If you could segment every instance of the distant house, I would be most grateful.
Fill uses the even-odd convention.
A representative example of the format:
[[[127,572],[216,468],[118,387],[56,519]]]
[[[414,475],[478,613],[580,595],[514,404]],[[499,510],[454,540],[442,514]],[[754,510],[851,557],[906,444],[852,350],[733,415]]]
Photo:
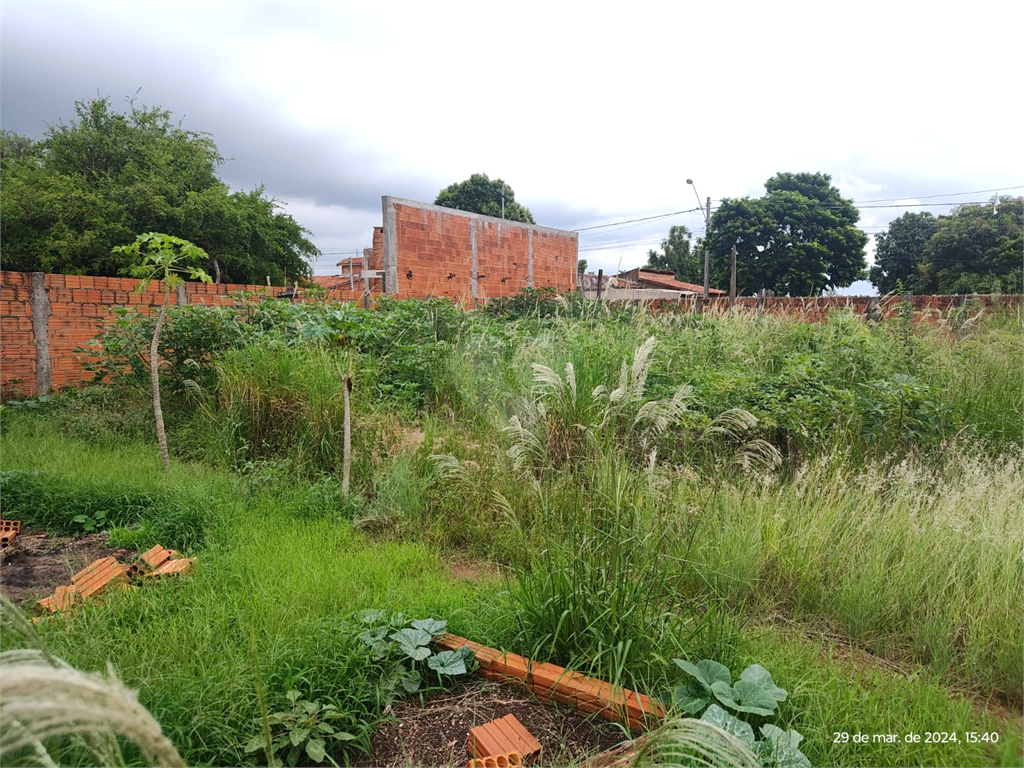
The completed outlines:
[[[619,274],[616,279],[619,287],[626,287],[646,289],[680,291],[685,294],[703,295],[703,285],[699,285],[682,281],[676,280],[673,272],[637,268]],[[726,295],[726,291],[712,288],[708,291],[711,296]]]

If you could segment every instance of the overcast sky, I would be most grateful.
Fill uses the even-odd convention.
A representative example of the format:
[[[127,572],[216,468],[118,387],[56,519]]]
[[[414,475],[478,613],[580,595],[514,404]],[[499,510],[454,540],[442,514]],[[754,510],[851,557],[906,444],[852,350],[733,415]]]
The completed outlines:
[[[138,90],[137,103],[169,109],[189,129],[210,132],[225,159],[219,174],[235,190],[263,184],[311,234],[323,254],[314,267],[318,274],[333,274],[335,261],[370,245],[373,226],[381,224],[381,195],[432,202],[440,189],[477,171],[505,179],[541,225],[575,229],[697,207],[692,178],[702,199],[762,195],[764,181],[779,171],[820,171],[830,174],[844,196],[881,205],[986,200],[991,194],[950,194],[1024,186],[1019,95],[1021,3],[999,2],[952,6],[915,3],[659,3],[653,4],[403,3],[55,2],[4,0],[2,7],[2,69],[0,123],[6,129],[41,139],[48,125],[74,118],[74,101],[109,95],[116,106]],[[674,223],[702,234],[704,217],[694,212],[650,222],[581,232],[580,257],[606,272],[638,266]],[[949,211],[948,206],[862,209],[861,224],[871,234],[908,210]],[[871,292],[869,284],[855,284],[853,292]]]

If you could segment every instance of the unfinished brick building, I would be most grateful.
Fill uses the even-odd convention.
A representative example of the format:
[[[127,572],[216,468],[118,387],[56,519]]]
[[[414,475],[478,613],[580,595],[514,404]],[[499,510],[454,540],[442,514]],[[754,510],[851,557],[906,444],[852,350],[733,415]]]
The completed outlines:
[[[382,197],[383,226],[374,228],[373,247],[365,250],[363,259],[347,259],[339,263],[341,274],[316,278],[335,298],[354,300],[362,296],[368,279],[371,296],[385,293],[402,298],[447,297],[469,306],[491,298],[514,295],[525,288],[549,287],[562,291],[575,289],[578,235],[574,232],[528,224],[387,196]]]

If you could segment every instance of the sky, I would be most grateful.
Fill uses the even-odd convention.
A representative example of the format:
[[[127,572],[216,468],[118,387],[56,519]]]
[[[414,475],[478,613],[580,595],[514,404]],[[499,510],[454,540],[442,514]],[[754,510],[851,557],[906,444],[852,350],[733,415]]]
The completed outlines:
[[[59,2],[4,0],[0,9],[0,126],[39,139],[50,125],[73,120],[76,101],[102,96],[127,109],[126,99],[170,110],[186,129],[209,132],[226,160],[218,173],[234,190],[263,186],[310,234],[323,254],[313,266],[317,274],[335,274],[335,262],[370,245],[373,226],[380,225],[382,194],[431,202],[442,188],[480,172],[505,180],[540,225],[580,230],[580,258],[608,273],[641,265],[674,223],[701,235],[705,225],[699,202],[764,194],[764,181],[781,171],[827,172],[844,196],[865,205],[858,223],[871,235],[907,211],[949,212],[952,204],[990,199],[995,189],[1019,195],[1024,179],[1019,102],[1020,33],[1024,4],[979,2],[949,13],[944,5],[896,2],[578,4],[207,2]],[[583,228],[686,210],[680,215],[598,229]],[[841,293],[873,294],[870,283],[858,282]]]

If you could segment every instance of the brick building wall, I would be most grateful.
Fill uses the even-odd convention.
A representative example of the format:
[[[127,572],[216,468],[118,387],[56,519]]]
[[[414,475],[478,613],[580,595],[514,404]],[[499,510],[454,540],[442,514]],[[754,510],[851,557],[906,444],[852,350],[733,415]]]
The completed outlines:
[[[529,287],[551,287],[563,292],[575,289],[578,234],[572,232],[507,220],[386,196],[382,198],[383,226],[380,236],[386,292],[401,298],[447,297],[468,307],[494,297],[511,296]],[[375,228],[372,254],[376,258],[378,233]]]
[[[43,389],[59,389],[89,380],[92,375],[82,368],[82,357],[73,350],[91,340],[111,316],[111,308],[119,306],[132,306],[145,313],[157,312],[164,299],[162,281],[153,281],[142,294],[134,291],[140,281],[133,279],[0,271],[0,393],[33,396]],[[185,303],[209,306],[232,306],[236,300],[229,294],[244,291],[275,296],[283,288],[240,284],[208,284],[188,282],[184,284]],[[171,292],[170,304],[179,303],[178,293]],[[36,331],[45,329],[45,338],[40,332],[38,342]]]

